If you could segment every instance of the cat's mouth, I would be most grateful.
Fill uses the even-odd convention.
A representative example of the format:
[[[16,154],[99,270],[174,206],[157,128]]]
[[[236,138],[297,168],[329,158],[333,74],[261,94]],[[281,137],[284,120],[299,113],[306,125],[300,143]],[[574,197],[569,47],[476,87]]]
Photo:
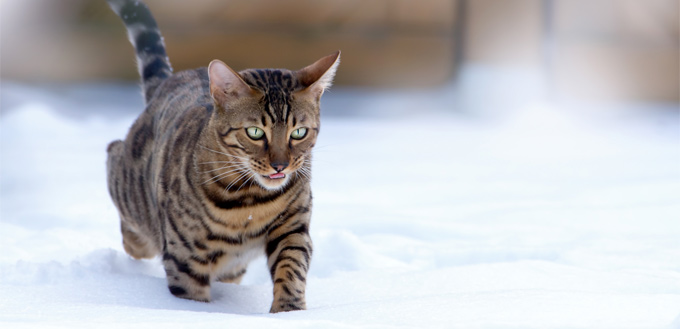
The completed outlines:
[[[260,185],[264,188],[268,190],[276,190],[281,188],[285,186],[289,180],[289,176],[281,171],[280,173],[276,173],[267,175],[263,175],[261,174],[257,176],[257,180]]]
[[[281,179],[286,177],[286,174],[284,173],[274,173],[276,174],[272,174],[264,176],[270,179]]]

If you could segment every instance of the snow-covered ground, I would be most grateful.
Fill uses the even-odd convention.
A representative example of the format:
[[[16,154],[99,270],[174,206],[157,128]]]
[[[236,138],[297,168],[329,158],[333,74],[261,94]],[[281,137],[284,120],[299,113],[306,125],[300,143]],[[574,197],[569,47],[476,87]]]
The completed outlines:
[[[669,107],[649,106],[613,110],[598,106],[556,106],[519,89],[481,93],[474,79],[469,85],[430,91],[365,91],[336,88],[326,95],[322,130],[315,154],[313,187],[315,198],[311,233],[316,247],[307,286],[308,311],[268,315],[272,287],[263,257],[251,265],[242,285],[214,283],[211,304],[177,299],[168,292],[160,260],[135,261],[122,251],[117,214],[107,194],[105,175],[105,148],[109,141],[123,137],[142,104],[136,87],[106,85],[54,87],[2,84],[0,126],[0,328],[47,327],[76,328],[437,328],[680,328],[680,122],[676,104]]]

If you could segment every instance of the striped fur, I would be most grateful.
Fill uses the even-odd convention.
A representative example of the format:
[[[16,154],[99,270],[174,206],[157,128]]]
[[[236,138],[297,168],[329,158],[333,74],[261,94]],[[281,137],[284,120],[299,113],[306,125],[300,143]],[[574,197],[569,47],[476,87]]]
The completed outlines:
[[[319,131],[319,97],[330,84],[339,60],[339,52],[328,56],[301,70],[269,69],[250,69],[237,73],[221,62],[215,61],[208,67],[172,74],[158,29],[146,6],[136,1],[109,0],[114,10],[122,16],[137,52],[147,106],[132,126],[125,140],[114,141],[109,145],[107,166],[109,192],[119,212],[124,246],[127,253],[136,259],[161,256],[166,272],[169,290],[175,296],[206,302],[210,300],[210,284],[214,281],[238,283],[245,273],[248,262],[265,252],[274,287],[271,312],[305,309],[305,282],[312,254],[312,244],[309,234],[312,200],[310,185],[311,151]],[[248,127],[258,127],[266,133],[262,139],[254,140],[245,132]],[[307,134],[299,140],[290,137],[292,130],[307,128]],[[285,178],[269,178],[278,172],[285,173]],[[140,19],[130,19],[135,12]]]

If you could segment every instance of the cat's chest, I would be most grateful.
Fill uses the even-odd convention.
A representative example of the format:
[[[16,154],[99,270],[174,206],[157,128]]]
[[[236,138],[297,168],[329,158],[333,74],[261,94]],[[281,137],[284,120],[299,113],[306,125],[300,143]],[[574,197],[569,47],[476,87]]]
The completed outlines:
[[[238,239],[245,243],[249,240],[255,240],[260,238],[265,235],[268,229],[274,221],[286,212],[290,197],[283,195],[278,198],[258,203],[245,200],[241,203],[230,208],[224,208],[219,205],[212,202],[205,202],[206,211],[209,213],[212,220],[210,225],[213,232],[223,234],[230,236],[238,236]]]

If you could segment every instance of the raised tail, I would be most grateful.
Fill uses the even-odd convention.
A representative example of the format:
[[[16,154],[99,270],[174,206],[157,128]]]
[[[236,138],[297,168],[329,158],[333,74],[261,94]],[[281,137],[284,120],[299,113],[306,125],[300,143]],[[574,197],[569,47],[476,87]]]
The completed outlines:
[[[142,2],[138,0],[106,0],[112,9],[114,10],[123,21],[127,29],[129,41],[135,46],[139,74],[140,74],[145,102],[148,103],[152,97],[156,88],[160,85],[161,82],[172,74],[172,68],[166,53],[164,41],[156,22],[147,6]]]

